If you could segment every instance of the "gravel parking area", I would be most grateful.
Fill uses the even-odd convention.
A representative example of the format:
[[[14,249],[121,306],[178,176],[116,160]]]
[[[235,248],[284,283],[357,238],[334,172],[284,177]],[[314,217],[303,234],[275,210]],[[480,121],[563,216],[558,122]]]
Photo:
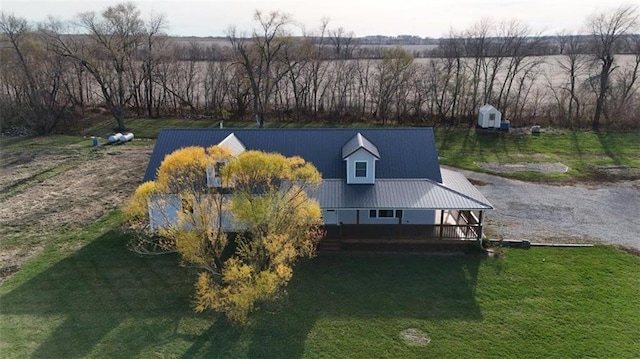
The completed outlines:
[[[487,213],[487,235],[491,238],[514,239],[525,239],[534,242],[571,243],[601,243],[619,245],[640,250],[640,181],[625,181],[612,183],[584,184],[557,186],[524,182],[481,173],[459,170],[469,178],[493,205],[496,209]]]

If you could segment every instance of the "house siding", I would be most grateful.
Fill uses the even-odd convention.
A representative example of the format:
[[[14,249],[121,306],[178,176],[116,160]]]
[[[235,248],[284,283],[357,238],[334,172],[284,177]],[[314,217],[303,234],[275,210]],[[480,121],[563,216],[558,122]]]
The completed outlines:
[[[182,203],[180,199],[177,195],[163,195],[161,196],[152,196],[148,201],[148,212],[152,231],[158,232],[156,231],[167,229],[179,223],[178,218],[179,214],[182,210]],[[227,211],[223,211],[222,216],[222,229],[225,231],[231,232],[239,230],[234,224],[231,218],[231,214]],[[182,224],[185,229],[190,229],[190,224]],[[211,223],[211,227],[217,227],[216,223]],[[194,211],[197,211],[198,206],[194,205]],[[226,196],[225,201],[228,201],[228,196]]]
[[[378,217],[374,218],[369,218],[369,213],[370,209],[360,209],[358,214],[358,210],[353,209],[339,210],[340,209],[332,210],[323,209],[323,223],[326,225],[351,224],[396,224],[400,223],[405,224],[427,224],[431,225],[436,223],[436,210],[403,210],[402,218],[401,222],[395,215],[395,208],[394,211],[394,217],[390,217],[382,218]]]
[[[402,224],[436,224],[436,210],[404,210],[402,217]]]

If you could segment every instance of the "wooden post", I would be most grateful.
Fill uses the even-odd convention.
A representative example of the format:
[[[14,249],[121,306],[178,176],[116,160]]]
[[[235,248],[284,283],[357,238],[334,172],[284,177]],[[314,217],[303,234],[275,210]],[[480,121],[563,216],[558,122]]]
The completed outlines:
[[[443,237],[444,219],[444,210],[441,210],[440,230],[440,239],[441,241]]]
[[[478,240],[481,241],[483,236],[483,211],[480,211],[479,218],[479,227],[478,236]]]

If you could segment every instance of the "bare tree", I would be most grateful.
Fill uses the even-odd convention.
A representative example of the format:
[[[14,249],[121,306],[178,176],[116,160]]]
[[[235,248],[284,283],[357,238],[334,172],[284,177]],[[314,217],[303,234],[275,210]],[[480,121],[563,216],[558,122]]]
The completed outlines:
[[[636,31],[639,25],[638,6],[624,5],[612,11],[597,14],[589,18],[587,25],[590,31],[592,39],[592,53],[595,58],[598,65],[598,70],[595,78],[596,106],[592,123],[592,128],[597,131],[600,126],[600,120],[604,111],[606,117],[608,95],[611,87],[610,79],[612,74],[615,70],[615,55],[619,50],[625,36]]]
[[[589,65],[589,60],[586,54],[586,48],[578,35],[572,34],[565,32],[561,32],[556,37],[557,41],[562,49],[561,55],[557,61],[558,67],[564,76],[564,82],[558,86],[568,94],[568,102],[566,116],[567,121],[570,127],[574,121],[579,121],[582,103],[578,94],[580,86],[580,79],[585,75]],[[558,87],[553,84],[554,88]]]
[[[162,32],[167,26],[167,21],[164,15],[153,15],[144,25],[144,58],[143,62],[144,78],[145,105],[148,117],[153,117],[154,99],[154,72],[160,61],[160,54],[159,50],[164,47],[167,39]]]
[[[376,117],[380,118],[385,125],[395,102],[396,104],[400,89],[405,87],[408,82],[409,74],[412,73],[413,57],[405,50],[399,47],[394,49],[385,51],[383,60],[377,64],[377,71],[375,75],[374,95],[376,106]]]
[[[487,19],[483,19],[466,32],[465,47],[465,54],[473,60],[468,63],[471,71],[471,100],[470,113],[467,114],[470,119],[474,113],[481,105],[484,100],[484,94],[482,100],[480,98],[480,88],[482,80],[482,71],[487,65],[488,45],[490,33],[493,23]]]
[[[117,131],[125,130],[124,118],[126,105],[130,95],[126,75],[132,58],[141,42],[143,33],[143,23],[140,17],[140,12],[134,3],[122,3],[106,8],[99,16],[94,12],[82,13],[78,15],[76,26],[89,37],[89,42],[85,44],[85,40],[62,33],[63,28],[52,21],[46,26],[48,42],[57,54],[75,59],[90,73],[100,88],[106,105],[112,114],[117,123]]]
[[[615,81],[614,89],[615,113],[618,116],[622,116],[622,114],[628,111],[628,107],[634,99],[634,97],[638,90],[638,79],[640,75],[640,34],[632,35],[625,38],[628,50],[633,57],[629,64],[620,66],[621,69],[617,75]]]
[[[63,80],[67,66],[60,57],[52,56],[48,53],[39,36],[27,23],[25,19],[1,13],[0,18],[0,32],[3,36],[2,44],[9,44],[2,47],[6,50],[10,50],[14,56],[7,59],[10,66],[15,66],[19,73],[20,83],[15,85],[22,87],[26,98],[26,104],[24,114],[26,122],[39,134],[48,135],[58,123],[72,101],[65,89]],[[15,92],[17,103],[19,92]]]
[[[354,53],[357,43],[354,37],[354,32],[346,31],[342,26],[337,29],[329,31],[329,36],[330,40],[333,45],[335,54],[335,59],[349,59],[353,58]]]
[[[255,11],[254,18],[259,24],[259,29],[255,30],[251,38],[247,38],[238,33],[235,27],[229,28],[227,35],[236,56],[235,63],[244,68],[252,89],[254,117],[259,128],[263,127],[271,96],[276,85],[286,74],[286,66],[276,66],[289,42],[285,28],[290,22],[288,15],[278,12],[272,12],[266,15],[259,11]]]

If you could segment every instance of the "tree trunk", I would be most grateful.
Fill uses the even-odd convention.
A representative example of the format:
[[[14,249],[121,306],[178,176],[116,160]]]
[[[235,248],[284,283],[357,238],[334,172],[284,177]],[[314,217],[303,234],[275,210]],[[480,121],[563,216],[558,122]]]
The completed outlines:
[[[596,106],[592,123],[592,128],[594,131],[598,131],[600,126],[600,118],[604,109],[608,84],[609,76],[611,67],[613,63],[613,58],[609,56],[603,59],[602,69],[600,75],[599,92],[597,97]]]

